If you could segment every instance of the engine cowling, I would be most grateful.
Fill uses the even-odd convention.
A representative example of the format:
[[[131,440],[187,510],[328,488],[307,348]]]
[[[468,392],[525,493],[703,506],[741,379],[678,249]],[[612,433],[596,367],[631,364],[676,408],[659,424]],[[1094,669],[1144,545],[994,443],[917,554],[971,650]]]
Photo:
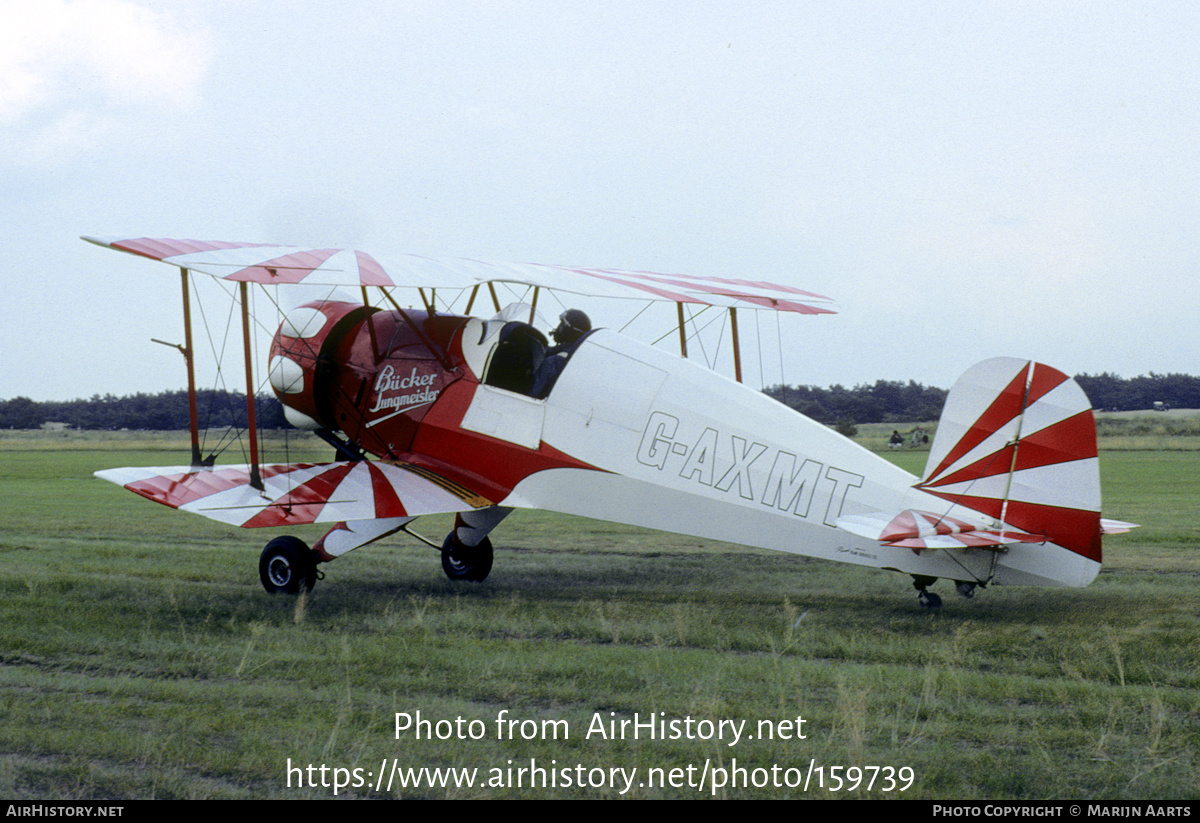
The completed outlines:
[[[270,385],[284,407],[285,417],[291,425],[303,429],[339,428],[333,421],[327,400],[329,355],[348,332],[376,310],[356,303],[325,301],[318,301],[306,304],[287,313],[272,341],[268,371]]]

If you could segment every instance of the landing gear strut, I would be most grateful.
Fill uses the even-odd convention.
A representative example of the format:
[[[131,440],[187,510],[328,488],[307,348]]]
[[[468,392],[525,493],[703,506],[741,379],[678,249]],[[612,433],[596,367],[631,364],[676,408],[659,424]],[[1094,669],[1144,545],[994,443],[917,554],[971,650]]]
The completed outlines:
[[[300,539],[290,536],[281,536],[270,541],[261,553],[259,566],[261,582],[268,593],[298,594],[301,590],[310,591],[313,587],[317,578],[317,559],[315,553]]]
[[[926,609],[931,610],[941,609],[942,604],[942,600],[937,594],[927,591],[927,587],[933,585],[938,579],[934,577],[913,575],[913,586],[918,592],[917,597],[919,605]]]

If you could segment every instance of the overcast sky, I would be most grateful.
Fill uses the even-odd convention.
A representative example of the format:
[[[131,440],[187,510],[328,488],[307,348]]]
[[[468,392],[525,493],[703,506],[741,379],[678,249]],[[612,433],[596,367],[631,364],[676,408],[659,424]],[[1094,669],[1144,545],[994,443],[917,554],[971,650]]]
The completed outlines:
[[[834,297],[838,315],[742,319],[743,334],[764,339],[762,375],[749,342],[749,381],[827,385],[907,379],[947,387],[973,362],[995,355],[1037,358],[1070,373],[1200,372],[1196,272],[1200,210],[1200,5],[1182,2],[593,2],[235,2],[231,0],[0,0],[0,214],[8,231],[2,263],[0,398],[58,399],[172,389],[185,385],[181,357],[148,339],[182,340],[177,277],[170,268],[83,243],[81,233],[242,240],[765,279]],[[597,325],[618,326],[628,317],[598,316]]]

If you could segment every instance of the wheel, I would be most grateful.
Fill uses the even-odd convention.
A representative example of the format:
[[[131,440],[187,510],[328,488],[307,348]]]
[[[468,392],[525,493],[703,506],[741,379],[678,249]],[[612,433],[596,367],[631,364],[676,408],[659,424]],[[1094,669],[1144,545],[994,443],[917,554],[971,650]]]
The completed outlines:
[[[956,582],[956,590],[959,595],[965,598],[973,598],[977,584],[973,582],[963,581]]]
[[[462,544],[451,530],[444,542],[441,550],[442,568],[450,580],[466,580],[478,582],[487,578],[493,563],[493,551],[490,539],[486,537],[476,546],[472,547]]]
[[[269,593],[298,594],[301,590],[310,591],[313,587],[317,576],[316,563],[312,552],[304,542],[292,536],[282,536],[274,539],[267,544],[260,557],[260,578],[264,588]]]
[[[940,596],[934,593],[922,590],[918,594],[918,601],[921,606],[929,610],[936,610],[941,608],[942,602]]]

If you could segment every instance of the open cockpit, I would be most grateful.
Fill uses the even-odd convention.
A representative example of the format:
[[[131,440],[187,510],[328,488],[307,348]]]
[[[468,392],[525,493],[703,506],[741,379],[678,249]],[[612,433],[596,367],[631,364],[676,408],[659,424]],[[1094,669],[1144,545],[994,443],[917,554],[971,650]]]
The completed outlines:
[[[510,306],[488,322],[472,318],[463,330],[462,347],[468,365],[484,384],[536,399],[546,399],[576,349],[590,331],[582,335],[569,346],[551,346],[546,336],[532,325],[523,321],[510,319],[517,312]]]

